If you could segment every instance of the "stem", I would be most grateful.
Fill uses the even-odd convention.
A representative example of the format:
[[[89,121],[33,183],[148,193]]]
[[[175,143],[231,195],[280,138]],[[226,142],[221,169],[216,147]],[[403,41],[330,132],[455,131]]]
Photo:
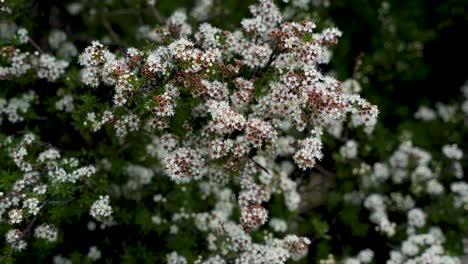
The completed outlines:
[[[165,24],[165,22],[166,18],[160,14],[158,10],[152,5],[150,5],[150,9],[153,15],[156,19],[159,24]]]
[[[43,53],[42,49],[40,47],[32,38],[28,37],[28,41],[41,53]]]
[[[352,76],[352,79],[356,80],[358,72],[359,72],[360,67],[362,64],[362,60],[364,56],[364,53],[362,52],[360,52],[357,57],[355,63]]]
[[[22,238],[21,236],[18,240],[18,241],[22,239],[25,236],[29,237],[30,230],[31,230],[34,224],[37,219],[37,213],[33,218],[32,220],[23,232]]]
[[[263,166],[254,160],[253,158],[249,157],[248,156],[249,160],[250,160],[264,171],[268,174],[271,175],[269,171]]]
[[[320,165],[318,164],[316,164],[315,167],[319,172],[326,176],[330,176],[328,177],[334,176],[334,173],[326,169]]]
[[[117,33],[113,30],[111,25],[108,20],[106,20],[103,16],[102,21],[104,26],[109,32],[113,41],[117,43],[119,43],[121,42],[119,37]]]
[[[47,204],[55,205],[58,204],[66,204],[76,199],[74,198],[76,197],[72,197],[65,200],[61,201],[48,201]],[[45,203],[44,205],[46,205]]]

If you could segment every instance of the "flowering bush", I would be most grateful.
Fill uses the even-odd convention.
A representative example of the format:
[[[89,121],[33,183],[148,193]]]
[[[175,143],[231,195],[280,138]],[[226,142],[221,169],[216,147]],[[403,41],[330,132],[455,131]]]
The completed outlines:
[[[173,9],[166,18],[164,6],[152,1],[123,2],[105,1],[54,3],[47,8],[24,1],[2,1],[0,25],[0,147],[0,231],[4,236],[1,262],[37,262],[76,263],[100,261],[112,262],[187,263],[263,263],[310,262],[381,263],[460,263],[465,235],[468,187],[463,174],[465,156],[461,143],[464,136],[468,97],[467,86],[462,87],[466,102],[453,105],[437,104],[437,111],[422,106],[413,116],[426,122],[450,123],[462,128],[436,151],[423,149],[412,142],[411,129],[400,137],[389,138],[386,130],[379,127],[377,107],[359,95],[361,88],[356,76],[342,82],[326,69],[342,33],[339,29],[300,19],[308,11],[309,1],[287,1],[259,0],[248,7],[249,13],[234,26],[231,22],[218,26],[210,22],[228,11],[211,0],[199,0],[189,9]],[[35,31],[25,8],[32,8],[41,24],[48,14],[51,27],[39,35]],[[352,244],[351,239],[359,239],[363,244]],[[382,137],[388,145],[381,147]],[[71,18],[74,23],[63,24]],[[136,21],[127,21],[133,15]]]

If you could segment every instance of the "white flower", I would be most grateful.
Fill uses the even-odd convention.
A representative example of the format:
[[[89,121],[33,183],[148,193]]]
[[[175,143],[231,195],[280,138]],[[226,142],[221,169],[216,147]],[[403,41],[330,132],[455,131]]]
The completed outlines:
[[[340,149],[340,154],[346,159],[352,159],[357,157],[358,151],[358,145],[356,141],[352,140],[348,140]]]
[[[416,119],[417,119],[425,121],[431,121],[435,119],[436,119],[436,115],[435,111],[429,108],[424,106],[420,106],[417,111],[414,115]]]
[[[283,220],[278,218],[272,218],[269,222],[270,227],[276,232],[278,232],[282,233],[286,232],[288,227],[286,221]]]
[[[298,151],[294,154],[294,159],[299,168],[303,170],[314,167],[316,163],[316,160],[321,160],[323,156],[321,151],[322,147],[322,141],[317,137],[308,137],[300,143],[300,147]]]
[[[23,218],[23,211],[20,209],[12,209],[11,211],[10,209],[8,216],[9,214],[10,223],[13,224],[18,224],[22,222]]]
[[[444,145],[442,149],[443,154],[448,158],[450,159],[459,160],[462,158],[463,154],[462,150],[459,148],[457,144],[454,144],[450,145]]]
[[[46,224],[42,224],[38,226],[37,226],[34,232],[34,236],[37,238],[45,239],[49,242],[54,242],[57,240],[57,236],[58,232],[57,228],[54,227],[56,226]]]
[[[103,221],[111,217],[113,211],[111,206],[110,205],[110,200],[109,196],[105,195],[107,196],[100,196],[98,200],[95,201],[91,207],[90,214],[97,220],[102,222]]]
[[[95,246],[92,246],[91,248],[90,246],[87,256],[91,261],[96,261],[100,259],[101,259],[101,254],[100,250]]]
[[[360,251],[357,257],[361,263],[371,263],[374,257],[374,252],[370,249],[367,249]]]
[[[168,264],[186,264],[188,263],[185,257],[184,257],[180,255],[176,252],[174,251],[166,256]]]
[[[22,28],[18,29],[17,33],[19,42],[22,44],[24,44],[28,42],[29,40],[28,32],[25,28]]]
[[[423,227],[426,223],[426,214],[422,210],[418,208],[413,208],[415,209],[411,209],[408,213],[408,223],[410,226],[419,227]]]
[[[38,213],[40,209],[39,204],[39,200],[36,198],[29,198],[23,202],[23,208],[28,209],[28,212],[31,214],[35,215]]]

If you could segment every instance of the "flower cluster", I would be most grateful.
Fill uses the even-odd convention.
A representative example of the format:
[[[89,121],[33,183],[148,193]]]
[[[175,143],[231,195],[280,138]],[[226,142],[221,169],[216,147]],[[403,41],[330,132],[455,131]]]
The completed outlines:
[[[26,93],[25,93],[18,97],[13,97],[9,99],[1,98],[0,96],[0,125],[3,120],[3,116],[5,115],[7,120],[11,123],[15,123],[20,122],[24,120],[24,115],[26,115],[28,111],[31,107],[31,105],[37,101],[37,96],[32,90]]]
[[[396,150],[391,154],[387,161],[377,162],[371,166],[361,159],[360,154],[365,151],[355,149],[354,160],[339,160],[343,162],[360,166],[352,171],[360,177],[359,190],[347,194],[344,200],[358,206],[362,205],[370,211],[370,221],[376,225],[376,230],[395,240],[402,238],[399,246],[390,251],[388,264],[413,263],[462,263],[463,261],[445,248],[445,227],[440,224],[440,217],[436,211],[451,211],[450,215],[466,214],[468,185],[464,179],[463,163],[464,151],[458,144],[446,144],[434,154],[424,149],[414,146],[411,140],[411,134],[405,134]],[[463,119],[459,114],[457,105],[448,105],[437,103],[437,112],[427,107],[420,107],[414,117],[426,122],[434,122],[438,116],[444,125],[450,124],[458,120]],[[354,140],[349,140],[340,150],[342,156],[346,157],[350,151],[349,142]],[[358,257],[346,258],[345,263],[369,263]],[[446,199],[440,205],[437,199]],[[461,91],[468,91],[466,87]]]
[[[386,210],[385,204],[381,195],[377,194],[371,194],[365,199],[364,206],[371,211],[370,220],[376,224],[378,231],[384,233],[388,236],[392,237],[395,233],[396,224],[389,221]]]
[[[214,196],[218,201],[212,211],[189,214],[182,208],[181,213],[174,213],[171,219],[165,219],[163,210],[154,215],[151,220],[157,225],[167,226],[169,234],[177,235],[180,228],[174,223],[193,220],[201,231],[207,232],[208,248],[213,251],[221,247],[223,253],[209,259],[221,258],[231,252],[238,254],[237,263],[251,263],[260,258],[269,263],[285,263],[289,258],[297,259],[305,255],[310,242],[307,238],[290,235],[282,239],[267,239],[265,244],[254,244],[248,232],[255,232],[267,223],[269,213],[262,204],[270,201],[272,195],[281,194],[288,210],[297,211],[301,200],[296,183],[290,176],[294,167],[291,162],[280,164],[274,161],[279,156],[294,161],[302,170],[311,169],[322,159],[322,131],[343,124],[348,118],[353,126],[364,125],[367,133],[372,131],[378,112],[377,108],[355,94],[345,90],[340,82],[322,73],[317,67],[329,60],[328,47],[337,43],[341,32],[335,28],[325,29],[321,32],[315,32],[316,25],[311,22],[284,22],[279,8],[270,0],[262,0],[249,8],[254,18],[242,19],[242,30],[231,32],[203,23],[194,34],[196,42],[191,41],[192,27],[188,25],[186,11],[176,10],[150,38],[159,44],[151,50],[127,49],[124,55],[109,52],[109,48],[99,42],[93,42],[80,56],[79,61],[82,66],[82,81],[93,89],[103,84],[114,87],[112,105],[102,112],[89,112],[84,123],[95,132],[109,124],[113,126],[117,136],[123,140],[129,131],[153,134],[146,146],[146,154],[161,161],[161,171],[178,185],[198,181],[204,197]],[[137,189],[150,181],[154,172],[134,165],[125,168],[130,178],[125,190]],[[217,189],[216,186],[228,186],[235,175],[241,177],[237,204],[240,212],[239,227],[230,219],[234,206],[230,189]],[[170,263],[184,263],[185,259],[173,251],[167,258]],[[103,197],[93,205],[92,216],[98,215],[96,206],[111,208]],[[130,115],[136,120],[127,131],[123,125]],[[356,155],[352,145],[346,152],[350,158]],[[191,108],[191,112],[179,112],[182,106]],[[289,136],[290,129],[297,129],[296,136]],[[277,230],[287,230],[287,226],[275,225]]]
[[[316,165],[316,160],[320,160],[323,156],[321,151],[322,143],[318,137],[310,137],[300,142],[300,150],[295,153],[294,158],[295,162],[297,163],[298,167],[304,170],[308,168],[312,168]]]
[[[5,237],[6,243],[16,250],[20,251],[25,249],[27,247],[27,243],[23,240],[22,241],[23,233],[17,229],[10,229],[5,235]]]
[[[111,206],[110,205],[110,197],[108,196],[100,196],[99,199],[94,202],[91,207],[90,211],[90,215],[94,217],[97,221],[101,221],[102,222],[108,220],[112,218],[112,213],[113,211]]]
[[[65,69],[69,66],[69,62],[57,58],[49,54],[42,54],[38,52],[31,53],[29,52],[22,52],[21,50],[11,46],[9,46],[0,48],[0,58],[2,62],[5,61],[5,65],[0,65],[0,80],[10,79],[20,77],[33,70],[39,79],[45,79],[50,82],[56,81],[65,74]]]
[[[164,168],[167,173],[172,180],[178,183],[186,183],[195,180],[199,179],[201,176],[201,170],[203,166],[203,160],[198,153],[194,150],[186,148],[180,148],[171,153],[168,157],[163,160],[164,164]]]
[[[241,213],[240,223],[246,231],[253,229],[262,225],[266,223],[267,217],[267,213],[266,209],[259,205],[250,205],[248,206],[243,208],[243,210]]]
[[[68,184],[77,186],[81,185],[96,173],[95,166],[79,166],[78,158],[70,157],[65,157],[55,148],[44,148],[45,144],[41,143],[34,134],[28,133],[19,138],[7,137],[1,141],[2,155],[12,158],[9,169],[14,173],[19,173],[17,179],[7,186],[8,193],[0,192],[0,218],[3,222],[5,219],[12,228],[6,235],[7,244],[16,250],[22,250],[26,248],[27,243],[25,239],[33,229],[34,237],[45,239],[51,243],[57,240],[58,229],[53,225],[43,223],[32,229],[33,225],[37,219],[42,219],[41,214],[45,208],[58,204],[67,203],[68,200],[50,201],[58,189]]]
[[[371,249],[363,249],[365,250],[361,250],[356,257],[352,258],[347,258],[344,263],[347,264],[360,264],[360,263],[364,264],[368,263],[372,263],[375,254],[374,253]]]
[[[47,240],[49,242],[55,242],[57,239],[58,231],[56,227],[52,225],[44,224],[37,226],[34,232],[34,236],[37,238],[39,238]]]
[[[370,221],[376,225],[376,230],[390,237],[395,237],[399,230],[405,229],[406,240],[402,241],[400,250],[391,251],[388,263],[411,263],[416,262],[439,263],[461,263],[459,259],[446,253],[443,244],[445,240],[443,233],[439,226],[430,226],[430,233],[423,233],[431,222],[431,215],[427,211],[426,207],[418,207],[418,201],[425,197],[439,197],[442,193],[451,191],[453,204],[443,204],[444,208],[452,206],[453,210],[465,206],[467,183],[456,178],[463,177],[451,163],[446,164],[444,169],[438,166],[444,163],[434,161],[430,153],[413,145],[411,141],[403,141],[386,163],[375,163],[372,167],[364,163],[360,165],[362,170],[356,170],[357,175],[362,175],[361,191],[357,195],[345,199],[359,205],[362,201],[364,206],[371,212]],[[444,156],[457,164],[463,154],[456,144],[443,146],[442,152]],[[391,220],[393,215],[400,213],[406,214],[406,221]],[[406,191],[393,191],[392,185],[403,185],[410,186]],[[357,258],[348,258],[345,263],[369,263]],[[447,181],[451,183],[449,188],[445,185]],[[388,193],[382,190],[390,190]],[[387,185],[386,189],[381,189]]]
[[[420,262],[425,263],[431,263],[440,264],[444,263],[455,264],[460,264],[461,262],[458,258],[448,255],[445,251],[443,247],[445,240],[443,233],[438,228],[433,228],[427,233],[416,234],[410,236],[401,244],[401,248],[398,250],[394,250],[390,252],[390,258],[387,263],[391,264],[404,263],[416,263]]]

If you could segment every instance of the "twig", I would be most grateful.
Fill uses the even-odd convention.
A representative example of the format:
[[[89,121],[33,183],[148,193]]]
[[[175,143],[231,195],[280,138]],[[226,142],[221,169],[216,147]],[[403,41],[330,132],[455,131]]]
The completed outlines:
[[[48,201],[47,204],[55,205],[58,204],[66,204],[76,199],[74,198],[76,197],[73,197],[69,198],[67,200],[59,201]]]
[[[362,52],[360,53],[359,53],[356,59],[356,60],[353,71],[352,78],[352,79],[356,80],[358,76],[357,77],[361,64],[362,66],[362,62],[364,55],[364,53]]]
[[[148,5],[150,6],[150,9],[153,15],[160,24],[165,24],[166,18],[160,14],[158,10],[152,5]]]
[[[334,173],[330,171],[329,171],[320,165],[318,164],[316,164],[315,167],[318,171],[326,176],[334,176]]]
[[[106,15],[104,16],[122,15],[138,15],[140,11],[132,8],[124,8],[126,9],[121,9],[109,11],[104,11],[100,14]]]
[[[38,217],[37,213],[33,218],[29,224],[23,232],[22,238],[21,236],[18,240],[18,241],[22,239],[25,236],[29,237],[30,229],[31,231],[32,227],[37,219],[37,215]]]
[[[102,21],[104,26],[109,32],[114,42],[119,43],[121,42],[119,37],[115,31],[113,30],[111,25],[108,20],[106,20],[103,16]]]
[[[269,171],[263,166],[254,160],[253,158],[249,157],[247,158],[250,160],[264,171],[270,175],[271,175]]]
[[[43,53],[42,49],[40,47],[32,38],[28,37],[28,41],[41,53]]]

